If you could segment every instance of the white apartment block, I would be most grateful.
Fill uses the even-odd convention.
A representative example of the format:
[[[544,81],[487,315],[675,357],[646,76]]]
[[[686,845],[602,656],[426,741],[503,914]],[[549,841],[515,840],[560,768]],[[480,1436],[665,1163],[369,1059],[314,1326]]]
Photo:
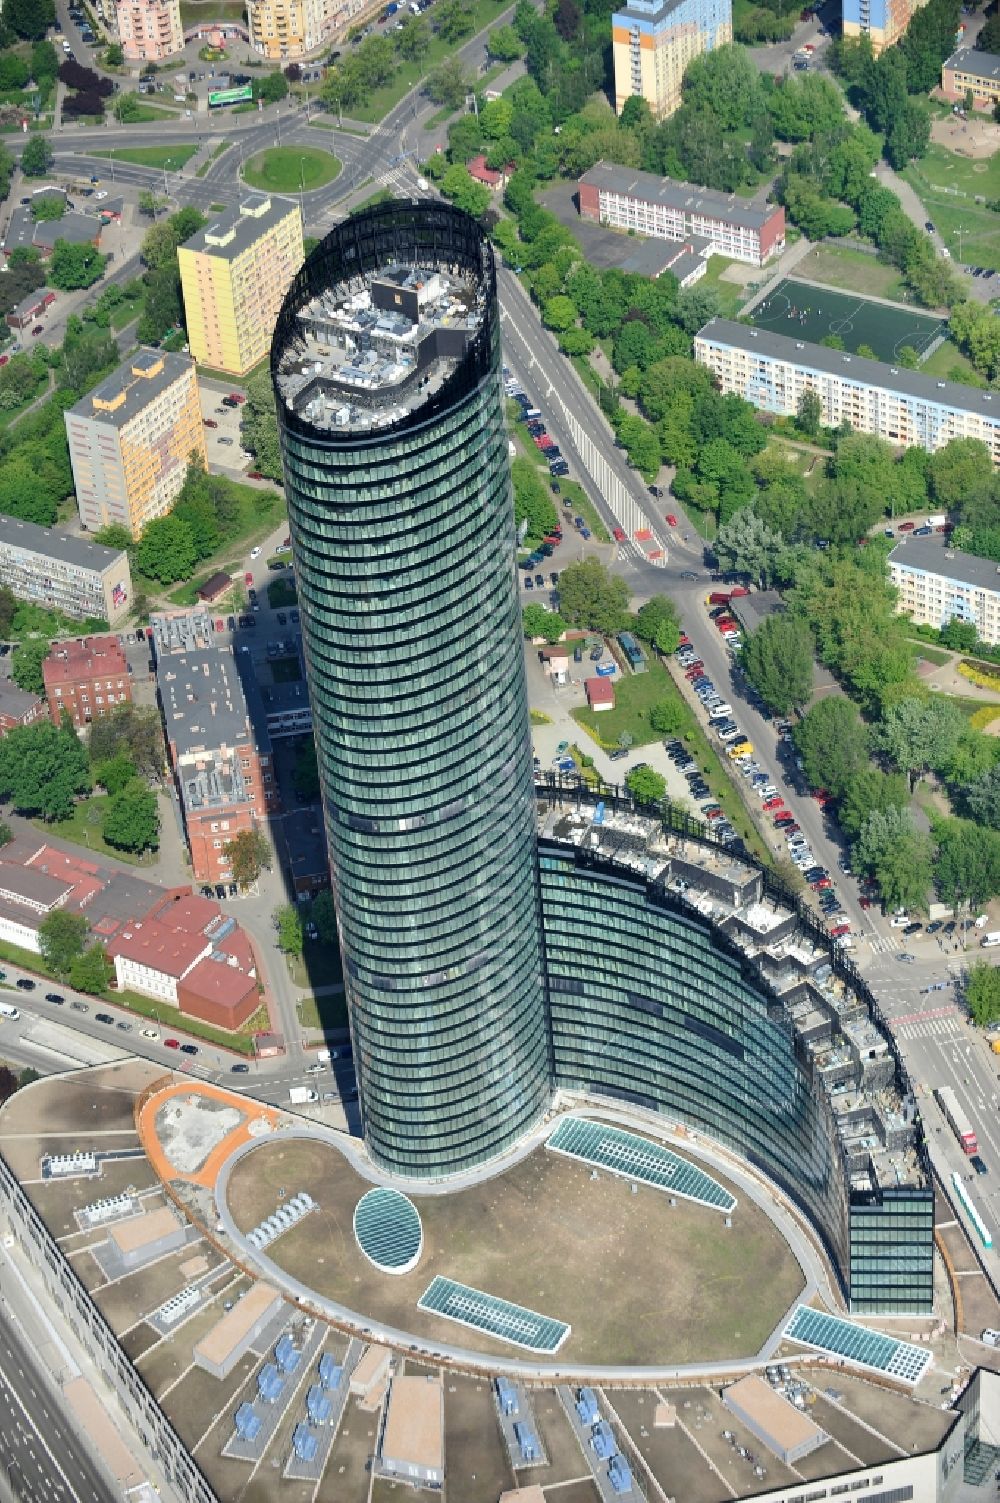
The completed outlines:
[[[747,199],[600,161],[580,178],[578,187],[580,218],[658,239],[703,242],[702,254],[717,253],[758,267],[785,249],[785,210],[777,204],[756,208]]]
[[[888,559],[890,580],[898,592],[897,611],[907,615],[917,624],[926,624],[940,629],[954,619],[975,625],[980,640],[992,646],[1000,645],[1000,566],[992,561],[965,554],[950,547],[946,539],[937,536],[932,538],[911,538],[899,543]]]
[[[873,434],[901,447],[921,447],[933,453],[955,438],[972,438],[984,442],[995,465],[1000,465],[1000,392],[983,391],[738,323],[716,317],[703,327],[694,340],[695,360],[711,369],[723,393],[737,393],[757,409],[785,416],[795,415],[804,392],[813,390],[820,398],[822,424],[834,428],[848,421],[855,431]]]

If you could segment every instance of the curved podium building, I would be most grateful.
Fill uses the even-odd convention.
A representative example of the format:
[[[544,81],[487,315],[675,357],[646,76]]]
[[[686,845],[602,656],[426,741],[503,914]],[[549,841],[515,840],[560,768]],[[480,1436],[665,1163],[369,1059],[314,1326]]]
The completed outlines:
[[[920,1124],[904,1069],[859,977],[763,871],[723,855],[680,815],[667,826],[607,799],[600,816],[582,793],[534,786],[500,367],[498,315],[492,253],[472,220],[440,202],[390,202],[353,216],[322,242],[299,273],[278,319],[272,360],[309,683],[365,1137],[374,1160],[400,1177],[441,1179],[495,1159],[538,1120],[559,1088],[665,1115],[730,1146],[794,1198],[817,1233],[856,1312],[921,1313],[932,1308],[933,1196]]]
[[[500,373],[499,323],[492,253],[472,220],[444,204],[391,202],[350,218],[316,249],[290,289],[276,327],[272,358],[308,676],[366,1139],[376,1161],[402,1175],[440,1177],[490,1159],[523,1134],[544,1110],[549,1094],[529,723],[514,552],[514,520]]]

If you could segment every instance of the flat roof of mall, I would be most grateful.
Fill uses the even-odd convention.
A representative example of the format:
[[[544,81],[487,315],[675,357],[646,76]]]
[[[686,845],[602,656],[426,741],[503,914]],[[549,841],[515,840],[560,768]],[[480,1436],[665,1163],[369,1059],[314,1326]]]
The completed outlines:
[[[712,319],[697,332],[696,339],[734,348],[769,359],[851,381],[859,385],[891,391],[938,405],[976,413],[1000,423],[1000,392],[981,391],[955,382],[938,379],[904,368],[800,340],[764,329],[717,317]]]

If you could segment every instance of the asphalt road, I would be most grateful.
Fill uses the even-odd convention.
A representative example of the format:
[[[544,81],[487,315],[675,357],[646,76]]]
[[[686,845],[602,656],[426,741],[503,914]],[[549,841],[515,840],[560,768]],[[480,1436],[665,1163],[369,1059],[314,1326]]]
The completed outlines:
[[[957,980],[968,957],[938,954],[903,964],[898,954],[876,956],[865,968],[866,978],[874,989],[903,1056],[919,1098],[929,1142],[938,1171],[963,1173],[966,1188],[998,1243],[1000,1237],[1000,1058],[967,1020],[959,999]],[[981,1177],[972,1170],[931,1094],[939,1086],[951,1086],[976,1132],[980,1153],[989,1173]],[[995,1247],[989,1258],[995,1278],[1000,1278],[1000,1255]]]
[[[0,1301],[0,1499],[4,1496],[5,1480],[16,1503],[112,1503],[114,1495],[85,1449],[63,1417],[60,1404],[50,1392],[35,1355],[14,1319],[5,1298]]]

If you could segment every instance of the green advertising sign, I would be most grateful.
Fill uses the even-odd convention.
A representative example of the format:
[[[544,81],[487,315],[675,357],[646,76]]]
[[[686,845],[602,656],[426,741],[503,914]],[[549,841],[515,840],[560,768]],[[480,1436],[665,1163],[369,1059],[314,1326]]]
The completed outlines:
[[[210,91],[208,95],[209,106],[222,106],[252,100],[252,84],[223,90]]]

